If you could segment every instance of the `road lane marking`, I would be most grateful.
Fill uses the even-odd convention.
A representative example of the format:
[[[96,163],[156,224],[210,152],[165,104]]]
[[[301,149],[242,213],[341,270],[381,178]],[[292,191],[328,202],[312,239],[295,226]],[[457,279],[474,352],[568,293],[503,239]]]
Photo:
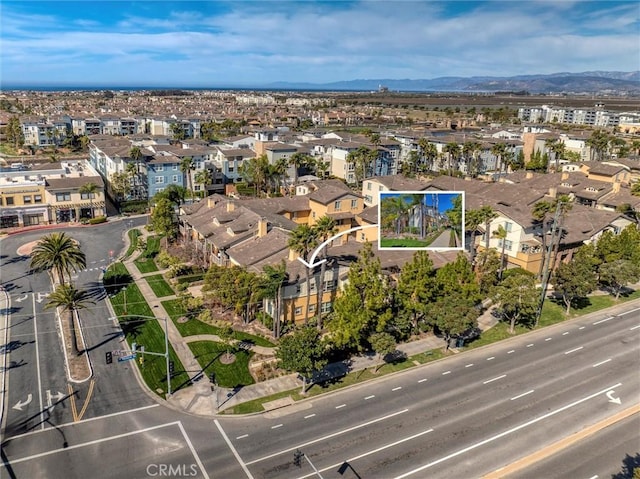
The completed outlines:
[[[466,368],[474,366],[474,364],[472,363],[468,364],[464,367]]]
[[[316,416],[316,414],[314,413],[306,416],[304,416],[304,419],[308,419]]]
[[[422,383],[427,381],[427,379],[425,378],[421,379],[417,382],[419,383]]]
[[[549,337],[545,339],[545,341],[549,341],[553,339],[550,337]]]
[[[631,313],[636,311],[640,311],[640,308],[636,308],[619,314],[616,316],[623,316]]]
[[[506,377],[506,374],[503,374],[503,375],[487,380],[483,382],[483,384],[487,384],[492,382],[503,378]]]
[[[204,467],[194,447],[183,426],[179,420],[178,422],[178,426],[193,456],[205,479],[209,479],[209,476]]]
[[[474,444],[431,462],[395,477],[395,479],[403,479],[455,457],[462,455],[470,451],[501,438],[525,428],[531,425],[553,416],[584,402],[608,392],[610,390],[622,385],[620,382],[616,384],[604,389],[543,415],[533,419]]]
[[[595,475],[590,478],[588,479],[598,479],[599,476],[597,475]]]
[[[510,399],[512,401],[523,397],[534,392],[534,390],[530,390],[526,392],[519,395],[515,396]]]
[[[507,354],[511,354],[515,352],[515,350],[511,350],[507,352]]]
[[[281,423],[273,426],[271,426],[271,429],[276,429],[281,427],[284,425]]]
[[[78,417],[76,405],[75,403],[74,392],[71,385],[68,382],[67,387],[68,385],[69,397],[71,408],[73,421],[76,422],[78,421]]]
[[[347,406],[345,405],[347,404],[342,404],[334,407],[336,408],[334,409],[339,409]]]
[[[406,408],[405,409],[362,423],[336,432],[331,434],[314,439],[287,449],[282,450],[254,460],[245,463],[247,466],[273,458],[293,451],[299,448],[302,448],[312,444],[325,441],[329,439],[376,423],[396,416],[407,412],[410,410]]]
[[[392,391],[396,391],[402,389],[402,387],[400,386],[398,387],[396,387],[392,389]]]
[[[581,330],[585,329],[585,326],[582,326],[577,329]]]
[[[637,325],[629,329],[630,331],[633,330],[640,328],[640,325]]]
[[[10,463],[15,464],[43,457],[61,452],[97,444],[122,438],[163,428],[170,426],[174,426],[179,424],[179,420],[174,422],[162,424],[150,427],[116,435],[102,438],[82,443],[70,445],[65,447],[52,450],[17,459],[11,459]]]
[[[371,395],[366,397],[365,396],[364,400],[368,400],[376,397],[374,396],[376,395]]]
[[[367,456],[377,453],[381,451],[395,446],[414,439],[434,431],[433,428],[426,430],[408,437],[399,440],[389,444],[353,457],[347,459],[346,462],[352,462]],[[319,472],[324,472],[340,467],[344,462],[343,460],[342,462],[329,466],[319,470]],[[316,476],[316,472],[303,476],[299,479]]]
[[[228,437],[226,433],[217,419],[215,419],[214,422],[216,425],[223,438],[247,476],[248,479],[254,479],[251,473],[248,468],[246,463],[243,462],[240,456]]]
[[[44,411],[42,393],[43,389],[42,386],[40,365],[39,356],[39,346],[37,326],[37,321],[36,304],[35,294],[32,294],[33,322],[34,326],[35,342],[36,364],[37,372],[38,390],[40,406],[40,412],[41,430],[44,430],[45,426]]]
[[[78,416],[78,421],[82,418],[85,413],[92,395],[93,390],[95,385],[95,380],[92,379],[89,385],[89,389],[85,401],[81,410]]]
[[[450,369],[449,371],[446,371],[442,373],[442,375],[446,375],[451,373]]]
[[[237,436],[236,438],[237,440],[245,438],[249,436],[248,434],[243,434],[245,435]]]
[[[565,352],[564,354],[567,355],[580,350],[583,349],[583,346],[582,346],[575,348]]]
[[[599,362],[593,365],[592,367],[597,367],[603,364],[607,363],[611,361],[611,358],[608,359],[600,362]]]
[[[487,357],[487,361],[490,361],[496,358],[493,356],[488,358]]]
[[[614,319],[613,315],[612,317],[608,317],[601,320],[597,321],[591,324],[596,325],[602,323],[603,323],[612,319]]]
[[[534,344],[532,343],[528,344],[525,346],[528,348],[534,346]]]
[[[569,334],[569,331],[567,331],[561,334],[564,336]]]

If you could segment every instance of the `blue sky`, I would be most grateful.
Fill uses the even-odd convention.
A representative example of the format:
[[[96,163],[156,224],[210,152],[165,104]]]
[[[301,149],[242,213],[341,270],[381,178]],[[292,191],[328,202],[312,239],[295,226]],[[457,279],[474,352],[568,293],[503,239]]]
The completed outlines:
[[[0,7],[0,79],[3,85],[101,85],[201,87],[262,85],[278,81],[321,83],[355,79],[414,79],[446,76],[507,75],[602,70],[627,71],[640,70],[640,5],[637,1],[533,0],[454,2],[390,0],[349,1],[232,1],[228,2],[152,1],[61,1],[2,0]]]

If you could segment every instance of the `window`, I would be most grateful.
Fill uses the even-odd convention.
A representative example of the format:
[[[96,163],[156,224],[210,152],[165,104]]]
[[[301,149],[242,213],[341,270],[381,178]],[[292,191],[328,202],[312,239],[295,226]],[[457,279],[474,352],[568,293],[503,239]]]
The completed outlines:
[[[229,166],[228,168],[228,172],[231,173],[235,172],[234,171],[234,166]]]
[[[308,312],[311,313],[315,313],[315,304],[310,304],[308,308]]]
[[[0,195],[0,206],[4,205],[3,204],[3,199]]]
[[[24,204],[28,204],[32,203],[32,199],[31,195],[27,195],[23,196],[23,202]]]
[[[504,240],[505,248],[505,250],[510,251],[512,250],[513,242],[509,240]],[[502,248],[502,241],[501,239],[498,243],[498,247],[501,248]]]
[[[301,288],[300,284],[296,284],[296,294],[300,294],[301,292]]]
[[[61,193],[56,193],[56,201],[58,202],[71,201],[71,197],[70,192],[63,192]]]
[[[85,200],[87,199],[91,199],[95,198],[95,194],[91,193],[81,193],[81,199]]]
[[[330,291],[336,289],[337,285],[337,280],[332,280],[328,281],[325,281],[324,284],[324,291]]]
[[[372,184],[371,182],[367,182],[367,189],[369,192],[372,188]]]
[[[172,178],[173,183],[177,183],[178,181],[178,175],[173,175]]]
[[[365,197],[365,201],[369,203],[373,202],[372,201],[372,197],[370,195],[366,195]]]
[[[176,171],[178,170],[178,164],[173,164],[172,167],[173,170]]]
[[[505,222],[505,229],[508,233],[512,232],[513,224],[514,223],[509,222]]]
[[[336,211],[340,211],[341,207],[341,201],[339,200],[334,202],[334,208]]]
[[[356,209],[358,205],[358,203],[357,199],[353,199],[352,201],[351,199],[351,209]]]
[[[296,316],[300,316],[302,313],[302,307],[296,307],[295,310],[294,315]]]
[[[6,197],[6,206],[10,206],[14,205],[14,198],[12,197]]]
[[[321,305],[321,312],[324,313],[330,313],[332,310],[332,302],[323,302]]]
[[[159,176],[155,177],[155,183],[158,184],[164,184],[164,176]]]
[[[164,171],[164,165],[157,165],[156,170],[157,171],[159,172]]]

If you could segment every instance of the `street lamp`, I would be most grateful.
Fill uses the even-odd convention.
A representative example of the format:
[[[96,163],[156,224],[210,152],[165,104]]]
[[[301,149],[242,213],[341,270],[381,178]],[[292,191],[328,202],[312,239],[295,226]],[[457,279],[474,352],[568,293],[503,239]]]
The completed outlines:
[[[171,384],[170,380],[171,376],[170,367],[169,344],[168,335],[168,318],[165,317],[161,318],[148,316],[136,315],[124,315],[114,318],[109,318],[110,320],[122,318],[132,318],[132,320],[156,320],[163,319],[165,324],[164,334],[165,336],[165,352],[161,353],[149,351],[140,351],[141,354],[147,354],[165,357],[166,365],[167,387],[167,395],[170,396],[171,394]]]

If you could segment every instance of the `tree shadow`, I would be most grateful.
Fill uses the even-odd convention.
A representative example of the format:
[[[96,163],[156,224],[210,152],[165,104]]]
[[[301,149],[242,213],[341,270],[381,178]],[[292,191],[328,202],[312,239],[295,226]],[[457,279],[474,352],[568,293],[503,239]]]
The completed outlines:
[[[107,338],[96,344],[84,350],[84,353],[87,353],[96,349],[103,345],[108,343],[115,339],[123,336],[123,333],[119,331],[114,331],[114,332],[106,334]]]
[[[106,276],[103,278],[103,282],[104,288],[107,294],[111,296],[116,294],[120,291],[125,288],[130,284],[133,283],[133,279],[131,275],[127,273],[123,274],[119,274],[115,274]]]
[[[611,479],[634,479],[634,477],[638,477],[634,473],[640,469],[640,453],[636,453],[633,457],[627,453],[622,461],[622,468],[620,472],[615,474],[611,476]]]

